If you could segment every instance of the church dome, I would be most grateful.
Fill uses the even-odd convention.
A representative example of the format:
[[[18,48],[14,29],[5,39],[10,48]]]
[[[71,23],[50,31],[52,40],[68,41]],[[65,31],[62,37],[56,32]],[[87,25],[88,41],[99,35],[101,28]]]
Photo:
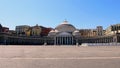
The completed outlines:
[[[65,21],[63,22],[55,28],[57,30],[61,32],[73,32],[77,29],[72,25],[67,22],[69,21]]]

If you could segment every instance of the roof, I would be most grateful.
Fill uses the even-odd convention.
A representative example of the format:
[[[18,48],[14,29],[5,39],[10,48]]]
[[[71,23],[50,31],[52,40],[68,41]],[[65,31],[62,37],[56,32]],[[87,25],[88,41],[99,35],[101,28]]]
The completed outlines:
[[[64,21],[59,25],[55,28],[55,29],[61,32],[72,32],[76,30],[76,28],[72,25],[67,22],[69,21]]]

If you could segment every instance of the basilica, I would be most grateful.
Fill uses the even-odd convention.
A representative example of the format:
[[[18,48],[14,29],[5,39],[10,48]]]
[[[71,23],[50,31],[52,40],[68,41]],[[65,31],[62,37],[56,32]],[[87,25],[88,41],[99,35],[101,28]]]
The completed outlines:
[[[80,45],[84,43],[119,43],[120,41],[120,24],[111,25],[106,29],[104,30],[102,26],[98,26],[94,29],[80,29],[76,28],[66,20],[64,21],[54,28],[49,28],[51,27],[47,28],[49,27],[39,26],[38,24],[34,26],[24,25],[16,26],[16,29],[15,30],[11,30],[7,29],[7,32],[3,31],[2,32],[3,28],[4,27],[0,26],[0,44],[3,45]],[[5,28],[4,29],[5,31]]]

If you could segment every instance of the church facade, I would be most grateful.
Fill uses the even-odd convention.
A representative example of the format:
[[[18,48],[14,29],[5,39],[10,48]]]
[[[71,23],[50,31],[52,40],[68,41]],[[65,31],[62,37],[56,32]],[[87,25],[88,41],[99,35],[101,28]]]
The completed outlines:
[[[0,32],[0,44],[3,45],[3,44],[6,45],[80,45],[84,43],[119,43],[120,41],[120,33],[119,29],[120,27],[117,23],[117,25],[112,25],[105,30],[103,30],[102,26],[97,26],[96,29],[76,29],[73,25],[69,24],[69,22],[65,20],[66,21],[64,21],[59,25],[53,29],[54,28],[48,28],[42,27],[37,25],[33,27],[27,26],[17,26],[16,29],[16,34],[12,34],[3,32]],[[45,31],[42,31],[43,30]],[[48,32],[45,32],[46,31]]]

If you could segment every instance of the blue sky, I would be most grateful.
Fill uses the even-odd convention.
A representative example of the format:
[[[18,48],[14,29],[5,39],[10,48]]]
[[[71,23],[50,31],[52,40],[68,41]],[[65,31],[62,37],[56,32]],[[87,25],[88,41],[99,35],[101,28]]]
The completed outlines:
[[[37,24],[48,27],[52,27],[54,28],[58,25],[63,21],[66,19],[77,28],[80,29],[90,28],[94,28],[99,25],[103,26],[104,28],[104,29],[112,24],[116,24],[120,23],[120,0],[0,0],[0,23],[4,26],[6,26],[10,28],[11,29],[15,29],[15,26],[20,25],[28,25],[33,26]]]

